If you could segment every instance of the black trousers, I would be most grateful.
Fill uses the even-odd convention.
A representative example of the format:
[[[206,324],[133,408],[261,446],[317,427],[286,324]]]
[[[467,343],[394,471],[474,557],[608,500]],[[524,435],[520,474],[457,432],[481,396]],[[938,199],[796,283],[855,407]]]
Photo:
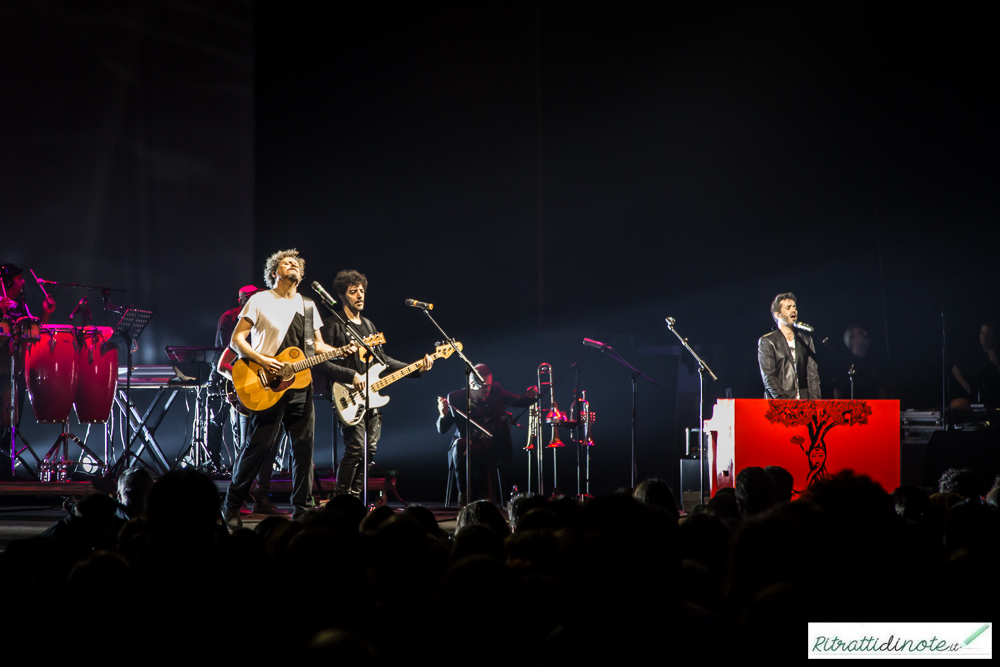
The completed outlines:
[[[473,440],[471,476],[472,493],[468,495],[468,501],[483,499],[502,502],[500,490],[494,486],[493,474],[500,464],[499,457],[494,447],[487,443]],[[460,496],[466,493],[467,458],[466,454],[465,439],[461,438],[453,443],[448,454],[449,475],[453,475]]]
[[[257,503],[269,497],[271,479],[274,469],[274,462],[280,447],[281,437],[276,438],[269,454],[262,462],[259,472],[256,477],[255,483],[251,487],[249,494]],[[230,425],[232,429],[234,447],[236,456],[241,452],[247,439],[249,419],[230,406],[229,415]]]
[[[248,434],[246,443],[237,460],[225,502],[227,511],[235,512],[247,498],[251,485],[265,464],[270,465],[273,460],[272,452],[283,430],[288,433],[291,441],[292,504],[298,512],[310,507],[313,476],[313,462],[315,418],[312,387],[301,390],[289,390],[275,406],[267,410],[253,413],[248,421]]]
[[[206,446],[212,462],[217,470],[221,467],[221,454],[223,443],[223,435],[225,427],[230,421],[231,407],[225,397],[213,396],[208,399],[209,413],[209,420],[207,430],[207,439]],[[240,443],[237,439],[233,443]]]
[[[356,497],[360,496],[364,477],[362,468],[365,437],[365,419],[358,424],[354,426],[340,425],[345,447],[344,455],[337,474],[336,494],[340,495],[350,493]],[[381,431],[382,418],[381,413],[376,410],[372,410],[367,414],[368,424],[368,460],[370,465],[375,454]]]

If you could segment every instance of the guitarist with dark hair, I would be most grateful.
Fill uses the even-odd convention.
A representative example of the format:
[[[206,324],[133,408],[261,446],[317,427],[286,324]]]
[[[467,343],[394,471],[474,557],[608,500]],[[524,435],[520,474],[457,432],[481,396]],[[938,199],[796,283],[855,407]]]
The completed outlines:
[[[354,270],[346,270],[338,273],[333,282],[333,291],[342,307],[341,315],[347,324],[335,315],[325,319],[323,333],[335,347],[346,345],[356,338],[363,338],[375,333],[376,329],[370,320],[362,316],[368,282],[364,275]],[[382,417],[379,409],[375,408],[368,411],[355,425],[340,424],[346,449],[337,474],[336,494],[340,495],[349,493],[357,497],[361,494],[363,479],[362,463],[365,438],[365,420],[368,425],[368,459],[370,464],[375,454],[381,431]],[[360,351],[345,358],[341,365],[354,371],[353,388],[360,392],[364,390],[366,382],[365,371],[366,365]],[[380,346],[375,346],[376,360],[385,365],[390,373],[404,369],[408,365],[386,355]],[[420,372],[429,371],[433,365],[433,359],[426,354],[420,365]]]
[[[279,375],[293,365],[274,358],[293,348],[304,351],[305,357],[334,352],[334,348],[324,342],[320,333],[321,321],[311,300],[297,293],[297,288],[303,277],[305,264],[296,250],[284,250],[269,256],[265,269],[265,282],[271,289],[254,294],[243,307],[230,344],[241,356],[239,364],[255,363],[262,369],[257,375],[262,376],[268,371]],[[301,388],[281,388],[280,397],[273,405],[252,413],[249,419],[247,441],[237,460],[222,511],[224,522],[230,529],[240,527],[239,509],[248,494],[250,487],[282,429],[289,433],[291,440],[291,457],[293,518],[307,511],[311,501],[312,471],[315,420],[311,382]],[[356,349],[351,345],[346,353],[351,353]]]

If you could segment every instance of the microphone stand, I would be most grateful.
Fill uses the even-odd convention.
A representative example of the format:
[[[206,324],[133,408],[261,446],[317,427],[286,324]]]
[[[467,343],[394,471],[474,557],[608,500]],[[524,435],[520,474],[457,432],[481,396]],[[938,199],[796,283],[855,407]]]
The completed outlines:
[[[699,368],[699,436],[700,440],[699,455],[699,470],[700,504],[705,504],[704,472],[705,460],[704,456],[706,440],[704,430],[704,379],[706,372],[714,381],[718,380],[717,376],[690,346],[687,339],[679,334],[675,328],[676,320],[668,316],[665,320],[671,332],[678,338],[685,349],[691,354],[698,364]]]
[[[635,488],[636,467],[635,444],[636,422],[637,388],[637,381],[640,376],[655,386],[660,387],[658,383],[639,371],[621,356],[612,346],[605,344],[600,344],[599,350],[608,356],[631,370],[632,392],[631,440],[631,487]]]
[[[40,288],[44,284],[58,286],[56,287],[77,288],[100,291],[103,299],[105,310],[104,324],[107,325],[107,314],[109,310],[116,313],[121,314],[121,310],[116,307],[111,303],[110,292],[117,292],[126,293],[128,290],[103,286],[95,286],[68,282],[39,279],[36,276],[36,280]]]
[[[372,360],[375,354],[372,348],[363,340],[364,336],[360,336],[353,332],[348,321],[336,310],[335,303],[327,300],[325,293],[313,287],[311,288],[320,296],[321,300],[328,308],[344,325],[346,336],[365,349],[368,353],[365,360],[365,385],[364,394],[365,402],[364,425],[364,443],[362,457],[363,470],[362,475],[362,501],[364,506],[368,508],[368,474],[370,405],[369,401],[370,391],[370,381],[369,374]],[[346,436],[345,438],[345,456],[346,454]]]
[[[947,392],[948,388],[948,373],[947,371],[948,359],[946,337],[945,313],[941,312],[941,333],[942,355],[942,363],[941,422],[941,428],[947,432],[949,419],[948,410]]]
[[[452,347],[455,352],[463,361],[465,365],[466,387],[466,414],[469,415],[466,419],[465,435],[466,447],[466,487],[467,495],[466,500],[467,504],[472,501],[471,473],[471,406],[471,375],[475,374],[482,386],[486,385],[485,380],[475,368],[460,348],[456,346],[454,339],[447,335],[430,313],[428,308],[418,306],[439,331],[444,338]],[[502,504],[503,492],[500,488],[500,498]]]

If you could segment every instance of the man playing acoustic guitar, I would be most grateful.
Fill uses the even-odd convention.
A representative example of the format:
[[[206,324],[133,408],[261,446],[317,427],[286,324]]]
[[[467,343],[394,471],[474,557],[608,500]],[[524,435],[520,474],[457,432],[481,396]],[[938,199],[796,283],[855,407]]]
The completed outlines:
[[[286,365],[274,357],[288,348],[296,347],[304,351],[307,357],[334,351],[333,347],[324,343],[320,333],[321,321],[311,300],[299,294],[297,289],[304,276],[305,262],[295,249],[277,251],[267,259],[264,272],[265,283],[271,289],[257,293],[249,299],[240,314],[231,343],[243,360],[249,360],[278,374]],[[240,527],[239,508],[247,496],[251,485],[282,429],[288,432],[291,440],[291,457],[293,518],[305,512],[310,505],[313,476],[312,468],[315,422],[311,383],[302,389],[289,388],[272,407],[252,413],[249,419],[247,441],[236,462],[222,512],[225,523],[230,529]],[[347,353],[357,350],[352,345]]]

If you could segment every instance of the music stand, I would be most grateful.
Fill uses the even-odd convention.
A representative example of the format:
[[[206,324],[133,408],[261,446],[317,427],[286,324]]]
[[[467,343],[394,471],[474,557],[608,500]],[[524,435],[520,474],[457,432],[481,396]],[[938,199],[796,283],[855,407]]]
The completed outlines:
[[[156,310],[146,310],[128,306],[123,309],[122,316],[114,328],[113,333],[121,335],[126,343],[127,370],[126,379],[126,410],[131,408],[130,392],[133,367],[132,357],[133,345],[137,340]],[[131,432],[131,422],[126,411],[126,429],[123,454],[120,460],[109,469],[108,476],[117,479],[123,466],[127,466],[131,450],[132,437]]]

